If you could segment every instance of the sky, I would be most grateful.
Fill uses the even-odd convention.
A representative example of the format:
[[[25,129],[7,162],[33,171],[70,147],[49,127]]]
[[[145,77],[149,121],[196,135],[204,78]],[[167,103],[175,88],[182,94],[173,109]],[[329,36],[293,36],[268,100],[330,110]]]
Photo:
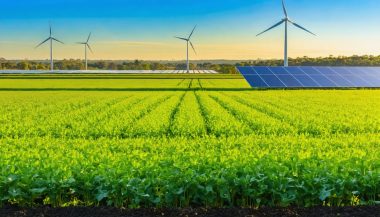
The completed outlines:
[[[54,59],[84,58],[84,47],[75,43],[87,40],[88,33],[92,32],[90,44],[94,52],[89,54],[89,59],[126,60],[182,60],[186,58],[186,43],[174,38],[174,36],[186,37],[197,24],[192,40],[198,54],[190,51],[190,59],[199,60],[224,59],[239,60],[283,58],[284,36],[284,26],[279,27],[258,37],[256,35],[281,20],[284,17],[280,0],[106,0],[2,0],[0,16],[0,56],[9,59],[49,59],[49,47],[48,43],[36,49],[34,47],[49,36],[49,22],[53,29],[53,36],[65,43],[64,45],[54,43]],[[292,20],[317,34],[313,36],[293,26],[289,27],[289,57],[307,56],[314,57],[333,55],[380,55],[380,0],[285,0],[289,16]]]

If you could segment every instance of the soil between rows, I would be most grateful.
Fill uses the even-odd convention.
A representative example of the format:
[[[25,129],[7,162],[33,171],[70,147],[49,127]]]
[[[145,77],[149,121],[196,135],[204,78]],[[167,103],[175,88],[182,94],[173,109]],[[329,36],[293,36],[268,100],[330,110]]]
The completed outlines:
[[[7,206],[0,208],[0,216],[3,217],[160,217],[194,217],[192,216],[201,217],[268,217],[272,216],[281,217],[380,217],[380,206],[345,207],[334,207],[294,208],[296,207],[286,208],[262,208],[258,209],[240,208],[209,209],[203,208],[166,209],[120,209],[109,207],[78,207],[56,208],[47,207],[27,208],[23,208],[12,206]]]

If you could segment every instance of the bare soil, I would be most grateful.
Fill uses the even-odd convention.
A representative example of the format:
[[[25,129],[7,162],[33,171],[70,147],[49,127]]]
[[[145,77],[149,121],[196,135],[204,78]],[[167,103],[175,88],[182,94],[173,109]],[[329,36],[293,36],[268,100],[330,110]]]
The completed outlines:
[[[164,217],[217,217],[268,217],[272,216],[281,217],[380,217],[380,206],[345,207],[337,207],[333,208],[329,207],[299,208],[294,207],[286,208],[262,208],[258,209],[240,208],[209,209],[203,208],[166,209],[120,209],[109,207],[78,207],[56,208],[49,207],[23,208],[12,206],[6,206],[1,208],[0,209],[0,216],[3,217]]]

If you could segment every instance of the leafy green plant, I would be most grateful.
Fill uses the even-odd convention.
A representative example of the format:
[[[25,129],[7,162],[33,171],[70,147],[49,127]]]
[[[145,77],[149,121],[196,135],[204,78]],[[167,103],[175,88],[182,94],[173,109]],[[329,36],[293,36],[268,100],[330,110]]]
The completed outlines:
[[[45,204],[56,206],[81,205],[105,205],[121,207],[180,207],[197,206],[214,207],[237,206],[249,207],[270,206],[313,206],[320,205],[333,206],[379,204],[380,198],[380,95],[378,90],[272,91],[193,91],[87,91],[50,91],[28,92],[18,91],[0,92],[0,205],[11,204],[30,206]],[[217,85],[218,80],[194,80],[192,85],[199,87]],[[186,80],[177,80],[174,85],[185,86],[191,84]]]

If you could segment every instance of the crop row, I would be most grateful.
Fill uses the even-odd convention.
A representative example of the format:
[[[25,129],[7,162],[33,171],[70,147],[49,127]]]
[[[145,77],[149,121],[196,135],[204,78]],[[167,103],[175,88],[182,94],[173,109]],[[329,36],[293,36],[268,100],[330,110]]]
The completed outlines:
[[[0,205],[9,203],[23,205],[49,204],[56,206],[79,205],[107,205],[137,207],[210,206],[214,207],[233,206],[282,206],[345,205],[378,204],[380,199],[380,95],[378,90],[341,91],[196,91],[60,92],[0,92]],[[196,78],[191,83],[186,80],[178,80],[178,85],[201,85]]]
[[[161,79],[157,79],[157,77],[148,77],[134,78],[131,76],[132,79],[125,77],[116,78],[114,79],[111,77],[103,79],[100,77],[90,77],[81,79],[68,77],[63,79],[58,77],[54,78],[48,78],[49,76],[45,79],[35,78],[31,79],[27,77],[18,77],[17,79],[11,78],[0,78],[0,89],[21,89],[25,88],[32,89],[57,89],[55,88],[64,89],[105,89],[109,88],[116,89],[120,89],[137,88],[141,89],[146,88],[178,88],[182,89],[191,88],[249,88],[248,84],[243,78],[239,79],[229,79],[225,77],[218,78],[219,76],[208,78],[201,78],[205,76],[190,78],[178,78],[162,77]]]
[[[111,93],[112,97],[103,92],[79,94],[74,92],[70,94],[49,92],[45,92],[33,95],[23,92],[15,92],[13,96],[9,96],[2,92],[0,114],[0,138],[39,137],[46,136],[58,138],[89,138],[112,137],[125,138],[129,137],[176,136],[223,136],[260,134],[271,135],[306,135],[316,137],[337,134],[347,134],[380,133],[380,98],[371,91],[365,92],[370,95],[351,95],[350,91],[340,93],[330,92],[324,92],[318,97],[314,97],[312,91],[306,97],[294,92],[295,97],[286,93],[280,94],[269,94],[265,92],[258,92],[254,94],[250,92],[176,92],[164,91],[153,94],[149,92]]]
[[[18,139],[4,139],[0,141],[1,158],[0,183],[0,203],[16,203],[22,205],[32,205],[38,203],[51,204],[55,206],[72,205],[95,205],[104,204],[130,207],[191,206],[198,205],[218,207],[225,206],[259,206],[263,205],[278,206],[297,205],[301,206],[324,205],[348,205],[373,204],[378,201],[380,193],[379,135],[353,136],[342,135],[334,138],[307,138],[303,136],[292,137],[286,136],[248,136],[225,138],[192,139],[180,138],[142,138],[117,140],[104,138],[95,140],[81,139],[54,139],[40,138]]]

